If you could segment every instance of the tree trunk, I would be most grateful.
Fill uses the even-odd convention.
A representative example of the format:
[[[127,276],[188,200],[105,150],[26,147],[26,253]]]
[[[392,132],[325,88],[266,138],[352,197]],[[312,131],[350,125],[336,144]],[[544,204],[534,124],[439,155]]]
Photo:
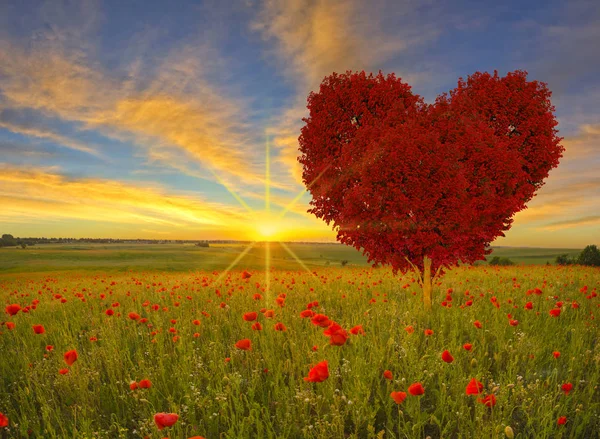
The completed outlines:
[[[425,255],[424,260],[424,267],[422,279],[423,297],[424,305],[427,310],[431,310],[432,306],[432,287],[431,264],[431,259]]]

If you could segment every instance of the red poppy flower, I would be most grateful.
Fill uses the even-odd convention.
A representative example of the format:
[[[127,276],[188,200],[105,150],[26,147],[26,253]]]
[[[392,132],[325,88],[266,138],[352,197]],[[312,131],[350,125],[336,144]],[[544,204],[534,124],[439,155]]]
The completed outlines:
[[[272,318],[274,315],[274,311],[272,310],[266,310],[263,314],[265,318]]]
[[[251,341],[248,339],[240,339],[235,345],[238,349],[250,351],[248,350],[251,350]]]
[[[453,356],[450,354],[448,350],[445,350],[441,355],[442,360],[447,363],[452,363],[454,360]]]
[[[470,351],[471,350],[473,345],[470,343],[465,343],[463,346],[464,349],[468,351]]]
[[[554,351],[553,354],[554,358],[556,359],[560,357],[561,353],[558,351]]]
[[[256,292],[253,296],[253,299],[256,300],[260,300],[264,297],[261,294],[257,293]]]
[[[92,342],[96,342],[98,340],[97,337],[91,337],[88,339]]]
[[[304,377],[304,380],[308,382],[314,382],[316,383],[325,381],[329,376],[328,366],[328,362],[326,360],[317,364],[312,368],[311,368],[309,372],[308,377]]]
[[[400,404],[406,399],[407,395],[405,392],[398,391],[400,392],[391,392],[390,397],[398,404]]]
[[[279,322],[274,325],[274,329],[277,331],[286,331],[287,329],[283,323]]]
[[[138,389],[139,386],[137,382],[136,381],[132,381],[129,386],[131,390],[135,390]]]
[[[174,425],[177,421],[179,417],[176,413],[159,413],[154,415],[154,421],[160,431],[166,427],[170,427]]]
[[[17,314],[21,309],[21,306],[18,304],[13,304],[6,306],[5,311],[7,313],[11,316],[13,316]]]
[[[245,270],[244,270],[241,275],[242,279],[249,279],[252,275],[252,274]]]
[[[517,320],[511,319],[510,321],[509,319],[509,324],[512,326],[517,326],[519,322]]]
[[[482,325],[480,321],[477,320],[474,322],[474,326],[478,328],[479,329],[483,328],[482,327]]]
[[[33,325],[33,330],[35,334],[43,334],[45,333],[45,329],[43,325]]]
[[[312,351],[315,352],[318,350],[318,346],[316,345],[315,344],[312,348]]]
[[[496,398],[494,394],[490,394],[483,398],[478,399],[479,402],[490,408],[496,405]]]
[[[555,317],[556,317],[560,316],[561,312],[561,310],[560,308],[556,308],[549,311],[550,316]]]
[[[49,352],[53,350],[54,348],[55,347],[51,345],[47,345],[45,349]]]
[[[316,326],[324,327],[328,327],[331,323],[331,322],[327,316],[322,314],[315,314],[311,320],[312,323]]]
[[[59,374],[64,375],[68,374],[69,373],[69,369],[65,368],[59,370]]]
[[[310,318],[314,316],[315,314],[312,310],[308,309],[301,311],[300,313],[300,317],[303,318]]]
[[[256,322],[252,325],[252,329],[254,330],[258,330],[259,331],[263,329],[263,328],[260,322]]]
[[[358,325],[350,329],[350,333],[354,335],[362,334],[363,336],[365,333],[365,332],[362,325]]]
[[[200,333],[197,332],[193,334],[193,337],[196,338],[200,337]]]
[[[479,382],[474,378],[473,377],[466,387],[466,395],[480,394],[482,392],[483,388],[483,384]]]
[[[564,395],[568,395],[571,390],[572,390],[573,386],[571,383],[566,383],[561,386],[562,391],[566,394]]]
[[[78,355],[76,351],[77,350],[73,350],[69,351],[64,354],[64,360],[68,366],[70,366],[78,359]]]
[[[384,378],[389,379],[387,380],[391,380],[393,379],[393,375],[391,371],[389,370],[385,370],[383,374]]]
[[[243,320],[248,321],[254,321],[256,320],[258,315],[257,312],[248,312],[243,314]]]
[[[139,386],[141,388],[147,389],[151,388],[152,384],[150,380],[148,379],[142,379],[141,381],[140,379]]]
[[[16,324],[13,322],[6,322],[5,325],[8,328],[6,329],[13,330],[15,328]]]
[[[414,333],[414,327],[410,325],[405,328],[405,331],[410,334]]]
[[[201,324],[200,320],[196,320],[198,319],[194,320],[193,319],[192,323],[197,326]]]
[[[419,382],[411,384],[408,388],[408,391],[411,395],[416,396],[423,395],[425,390],[420,382]]]
[[[527,302],[524,307],[524,308],[529,310],[533,309],[533,305],[532,302]]]
[[[430,336],[433,335],[434,331],[430,329],[426,329],[424,332],[424,333],[426,336]]]
[[[7,427],[9,424],[9,420],[7,416],[2,413],[0,413],[0,428],[5,427]]]
[[[567,420],[567,417],[565,416],[560,416],[557,421],[557,425],[562,425],[566,424]]]
[[[134,312],[130,312],[128,315],[129,319],[134,320],[138,320],[142,317],[140,315]]]

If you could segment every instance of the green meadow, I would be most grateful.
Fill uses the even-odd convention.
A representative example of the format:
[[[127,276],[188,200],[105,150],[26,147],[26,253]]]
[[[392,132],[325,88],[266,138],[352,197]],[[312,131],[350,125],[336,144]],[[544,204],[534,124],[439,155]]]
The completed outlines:
[[[79,271],[102,270],[107,272],[153,270],[182,272],[200,270],[221,270],[226,268],[247,248],[248,244],[213,244],[208,248],[198,247],[192,244],[48,244],[34,246],[23,249],[15,247],[0,248],[0,273],[41,272],[73,270]],[[348,261],[347,265],[363,267],[369,266],[366,257],[354,249],[340,244],[320,244],[316,243],[304,244],[291,243],[286,245],[310,269],[329,266],[341,266],[342,261]],[[517,264],[539,264],[552,263],[559,254],[577,255],[580,250],[567,249],[521,248],[501,247],[495,249],[488,259],[494,256],[507,257]],[[302,267],[288,251],[278,243],[271,243],[270,248],[271,267],[282,269],[297,269]],[[266,248],[264,243],[259,243],[238,262],[239,267],[251,269],[264,269]]]
[[[106,438],[192,439],[283,438],[394,438],[597,438],[600,430],[600,312],[600,269],[591,267],[544,265],[565,250],[498,249],[497,253],[521,264],[508,267],[468,266],[451,269],[435,286],[433,311],[424,311],[419,287],[411,273],[395,276],[386,268],[372,269],[361,255],[343,246],[295,244],[288,247],[303,261],[304,268],[279,244],[270,245],[270,271],[263,270],[267,249],[262,243],[249,251],[230,272],[224,271],[245,249],[240,244],[205,247],[166,245],[53,245],[0,250],[0,304],[0,412],[9,424],[0,430],[1,438],[85,439]],[[310,370],[326,361],[327,369],[319,374]]]

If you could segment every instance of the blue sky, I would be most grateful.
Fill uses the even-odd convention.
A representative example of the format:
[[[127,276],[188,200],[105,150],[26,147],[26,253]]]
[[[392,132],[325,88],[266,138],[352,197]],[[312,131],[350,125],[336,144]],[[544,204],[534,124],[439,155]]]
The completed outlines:
[[[526,211],[517,214],[512,230],[495,244],[552,247],[582,247],[600,238],[600,153],[597,148],[600,141],[600,10],[593,1],[548,2],[308,1],[239,1],[228,2],[100,1],[9,1],[0,3],[0,203],[0,229],[18,236],[91,236],[218,239],[254,237],[257,223],[275,221],[281,239],[335,240],[335,233],[307,213],[309,195],[289,203],[304,191],[296,158],[298,137],[308,93],[333,71],[357,70],[394,72],[428,100],[456,86],[457,79],[478,71],[528,70],[530,78],[546,82],[551,90],[567,153]],[[268,210],[265,201],[266,139],[269,143],[271,196]],[[284,220],[272,218],[287,208]]]

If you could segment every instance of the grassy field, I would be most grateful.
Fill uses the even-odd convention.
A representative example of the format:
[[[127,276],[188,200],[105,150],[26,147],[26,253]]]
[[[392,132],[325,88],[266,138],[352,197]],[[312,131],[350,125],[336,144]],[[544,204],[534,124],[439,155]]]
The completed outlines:
[[[0,303],[22,308],[15,315],[5,312],[0,330],[0,411],[8,420],[8,426],[0,429],[1,438],[345,438],[503,438],[512,431],[516,438],[595,438],[600,430],[600,348],[598,336],[600,269],[569,266],[462,267],[450,271],[436,287],[433,313],[422,310],[418,286],[411,275],[394,277],[388,269],[372,269],[342,246],[292,247],[311,270],[303,270],[283,249],[273,249],[273,269],[263,272],[264,248],[249,254],[233,272],[225,273],[222,268],[239,254],[240,247],[227,246],[204,249],[187,246],[110,247],[104,246],[2,249],[5,274],[0,277]],[[318,382],[310,368],[327,361],[328,377]],[[311,322],[311,313],[327,316],[330,326],[321,327]],[[252,349],[242,350],[235,343],[248,338]],[[410,390],[418,383],[425,389],[422,395],[411,395]],[[78,359],[69,365],[65,353],[76,350]],[[244,313],[256,312],[256,321],[244,321]],[[153,418],[160,412],[177,414],[170,418]],[[35,333],[33,325],[43,325],[44,333]],[[340,267],[341,259],[351,260],[351,266]],[[467,395],[466,388],[474,388],[479,394]],[[468,386],[473,378],[483,386]],[[170,419],[174,424],[159,430]]]
[[[34,246],[26,249],[16,248],[0,248],[0,273],[46,272],[72,270],[103,271],[107,272],[157,270],[164,272],[179,272],[201,270],[219,270],[228,267],[247,246],[240,244],[213,244],[209,249],[183,244],[51,244]],[[311,269],[329,266],[341,266],[341,261],[345,260],[352,266],[368,266],[366,259],[361,253],[352,248],[339,244],[288,244],[289,248]],[[580,250],[566,249],[516,248],[501,247],[496,249],[488,258],[496,255],[509,258],[516,263],[529,264],[538,264],[553,263],[556,257],[561,254],[577,255]],[[272,266],[281,269],[296,269],[301,268],[294,258],[278,243],[272,243],[270,247]],[[265,253],[265,244],[257,244],[239,262],[239,266],[250,269],[264,269]]]

